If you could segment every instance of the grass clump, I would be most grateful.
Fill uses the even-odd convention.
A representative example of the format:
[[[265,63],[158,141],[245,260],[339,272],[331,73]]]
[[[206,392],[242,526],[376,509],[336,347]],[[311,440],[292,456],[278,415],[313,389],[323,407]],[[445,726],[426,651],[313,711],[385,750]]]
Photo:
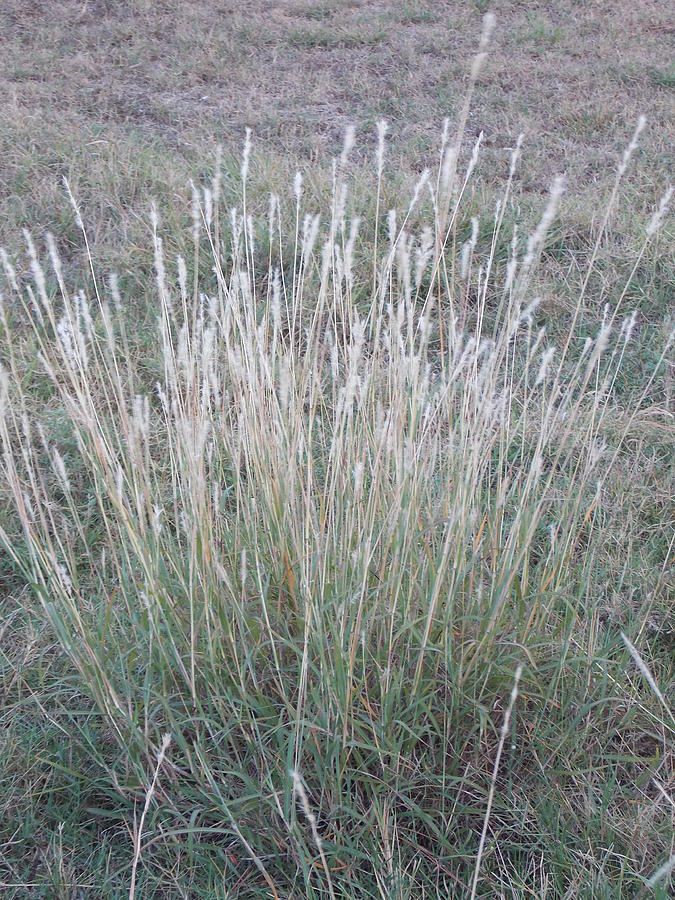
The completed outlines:
[[[616,422],[614,392],[637,320],[622,301],[600,313],[592,337],[577,332],[597,252],[617,199],[614,189],[564,338],[549,344],[534,293],[535,275],[562,192],[556,181],[537,227],[522,242],[515,228],[504,255],[497,253],[521,146],[514,150],[506,190],[486,226],[474,220],[462,242],[456,238],[480,146],[460,169],[465,111],[453,140],[444,129],[438,174],[423,173],[403,211],[384,210],[385,125],[379,125],[373,222],[349,213],[350,132],[333,166],[330,205],[321,215],[305,209],[302,178],[295,178],[290,209],[274,194],[264,215],[250,206],[250,135],[243,151],[240,198],[227,215],[218,166],[212,183],[194,194],[191,256],[166,260],[159,214],[152,214],[157,320],[153,342],[138,333],[114,276],[104,283],[92,259],[88,291],[68,288],[54,241],[48,240],[48,268],[26,233],[30,280],[3,256],[7,294],[2,302],[0,399],[4,489],[14,512],[0,532],[15,577],[29,586],[73,668],[65,677],[90,704],[87,721],[72,712],[68,732],[99,772],[96,803],[107,839],[124,836],[129,853],[105,871],[112,890],[148,895],[317,897],[524,896],[533,882],[555,897],[668,886],[668,810],[646,788],[652,778],[666,794],[674,724],[664,696],[638,651],[662,576],[626,638],[600,627],[596,598],[602,583],[595,553],[604,545],[604,496],[641,401],[660,379],[671,342],[667,339],[627,417]],[[668,193],[649,225],[635,268],[667,212]],[[649,815],[650,850],[637,849]],[[634,149],[638,132],[620,164],[617,185]]]

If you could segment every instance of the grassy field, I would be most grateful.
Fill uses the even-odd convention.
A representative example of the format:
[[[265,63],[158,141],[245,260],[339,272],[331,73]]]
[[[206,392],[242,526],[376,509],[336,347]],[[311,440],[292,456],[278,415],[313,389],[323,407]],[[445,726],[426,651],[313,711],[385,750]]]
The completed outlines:
[[[0,683],[0,894],[9,897],[669,897],[675,885],[675,727],[673,322],[675,238],[668,186],[672,182],[675,30],[665,4],[425,2],[35,2],[5,0],[0,10],[2,117],[0,121]],[[496,27],[476,59],[485,13],[495,13]]]

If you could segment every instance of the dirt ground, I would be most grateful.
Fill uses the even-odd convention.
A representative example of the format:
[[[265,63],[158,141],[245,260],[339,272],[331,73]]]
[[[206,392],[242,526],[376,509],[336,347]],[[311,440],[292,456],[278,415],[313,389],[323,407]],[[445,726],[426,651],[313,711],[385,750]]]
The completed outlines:
[[[674,157],[675,19],[658,0],[576,2],[572,0],[538,2],[345,0],[262,2],[115,0],[5,0],[0,6],[0,91],[4,99],[0,136],[0,239],[11,244],[19,226],[60,228],[65,225],[59,175],[75,178],[86,199],[100,207],[98,239],[108,248],[128,237],[128,229],[105,225],[114,212],[126,221],[150,190],[177,190],[183,178],[209,161],[216,142],[237,154],[246,125],[252,128],[259,148],[294,165],[335,153],[346,125],[354,122],[362,154],[369,155],[376,120],[384,116],[389,121],[392,146],[389,165],[404,172],[435,163],[442,117],[455,118],[464,95],[468,66],[478,40],[482,14],[489,8],[498,17],[493,47],[476,92],[467,132],[467,143],[483,130],[486,150],[485,179],[502,171],[517,133],[528,132],[520,190],[542,192],[556,172],[564,172],[575,196],[601,197],[611,179],[612,169],[640,114],[647,115],[648,129],[631,182],[637,199],[653,205],[668,180]]]

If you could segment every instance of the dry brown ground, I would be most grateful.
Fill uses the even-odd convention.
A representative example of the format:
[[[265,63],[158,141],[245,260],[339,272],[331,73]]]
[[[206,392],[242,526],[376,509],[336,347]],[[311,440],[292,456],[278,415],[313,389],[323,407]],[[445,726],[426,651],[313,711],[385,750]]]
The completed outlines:
[[[498,16],[494,46],[475,96],[466,142],[483,129],[487,151],[484,178],[500,172],[518,131],[528,131],[527,154],[521,175],[521,191],[542,192],[555,172],[565,172],[576,200],[600,199],[611,177],[612,167],[641,112],[647,116],[649,128],[632,182],[637,203],[653,204],[672,171],[675,19],[659,0],[516,2],[472,0],[348,0],[344,2],[195,0],[160,2],[150,0],[4,0],[0,7],[0,88],[4,110],[0,126],[0,240],[13,243],[19,225],[54,227],[67,237],[69,220],[58,179],[64,173],[74,180],[90,211],[94,238],[102,249],[115,251],[134,238],[136,216],[145,212],[149,192],[181,193],[185,176],[209,165],[213,146],[219,141],[236,154],[248,125],[271,160],[303,161],[335,152],[346,124],[355,123],[365,154],[378,117],[389,119],[393,144],[390,165],[406,171],[434,162],[441,120],[456,115],[464,94],[467,66],[476,45],[482,13],[489,8]]]

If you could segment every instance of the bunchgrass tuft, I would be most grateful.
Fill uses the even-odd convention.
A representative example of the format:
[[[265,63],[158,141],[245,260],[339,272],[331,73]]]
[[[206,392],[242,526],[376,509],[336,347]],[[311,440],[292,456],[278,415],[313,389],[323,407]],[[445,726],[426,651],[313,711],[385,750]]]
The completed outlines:
[[[332,169],[331,203],[324,210],[306,209],[300,176],[261,211],[251,207],[248,192],[255,155],[247,132],[238,202],[229,209],[218,172],[208,187],[193,187],[191,250],[185,258],[167,259],[158,209],[150,217],[156,272],[156,330],[141,337],[116,277],[103,278],[90,254],[89,291],[69,289],[52,240],[44,263],[27,232],[28,280],[4,254],[5,290],[0,309],[2,478],[13,505],[13,522],[0,525],[0,537],[14,569],[31,589],[100,718],[99,738],[86,743],[132,836],[132,848],[115,875],[132,897],[145,883],[228,896],[523,896],[535,879],[555,896],[574,896],[588,884],[665,885],[673,862],[662,830],[644,854],[614,824],[606,784],[630,750],[627,735],[649,733],[649,752],[672,762],[673,723],[664,697],[634,644],[625,644],[662,703],[653,704],[621,675],[629,659],[618,636],[601,643],[595,606],[605,495],[633,415],[616,422],[614,389],[635,328],[635,313],[619,304],[599,310],[593,334],[578,332],[597,252],[613,214],[617,190],[610,199],[564,339],[549,338],[535,291],[537,269],[565,186],[556,180],[537,226],[498,254],[522,142],[517,143],[503,198],[457,239],[479,149],[460,165],[467,108],[453,137],[445,126],[437,175],[423,172],[404,209],[385,209],[386,124],[378,124],[373,221],[360,221],[348,188],[352,131]],[[559,840],[582,817],[598,817],[598,848],[615,842],[613,855],[581,858]],[[644,379],[643,397],[661,377],[672,334]],[[645,234],[645,248],[665,219],[668,193]],[[638,142],[641,122],[619,166],[617,185]],[[471,78],[478,74],[492,24],[489,20]],[[87,237],[75,197],[68,191],[84,241]],[[86,741],[73,715],[72,740]]]

